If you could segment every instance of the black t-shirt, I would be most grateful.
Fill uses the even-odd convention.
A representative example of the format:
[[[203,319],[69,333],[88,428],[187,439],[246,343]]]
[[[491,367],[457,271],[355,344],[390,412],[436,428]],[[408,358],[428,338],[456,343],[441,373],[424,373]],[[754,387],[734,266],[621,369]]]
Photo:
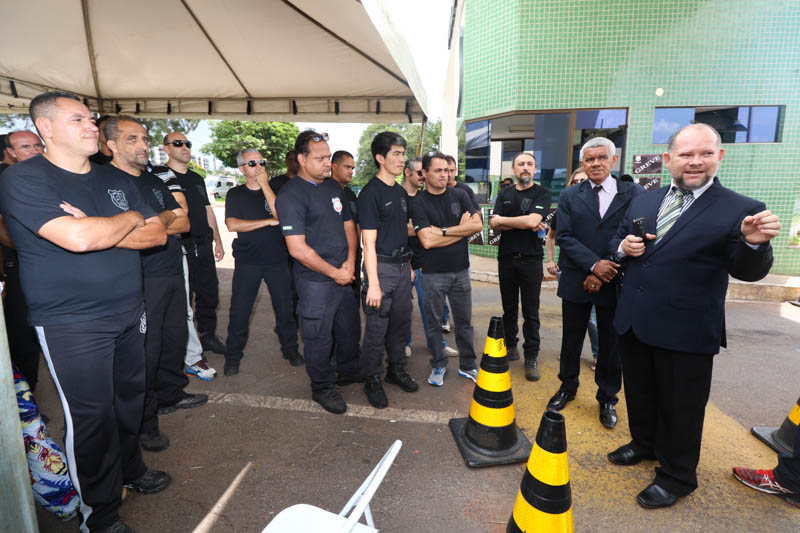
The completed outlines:
[[[182,174],[166,166],[153,167],[153,173],[165,182],[175,177],[183,189],[188,209],[188,216],[191,228],[189,233],[182,234],[182,238],[189,238],[200,242],[210,239],[213,233],[208,223],[208,216],[206,206],[210,205],[204,181],[201,176],[190,170]]]
[[[268,183],[272,189],[274,194],[277,196],[281,188],[292,179],[287,175],[283,174],[270,179]]]
[[[416,270],[422,268],[422,261],[425,251],[418,237],[414,236],[410,236],[408,239],[408,244],[413,254],[411,263],[411,267]],[[408,205],[408,209],[409,213],[408,220],[411,220],[411,217],[413,209],[412,207],[414,202],[419,196],[422,191],[418,191],[415,196],[410,196],[404,188],[406,195],[406,201]]]
[[[374,176],[361,191],[358,197],[358,213],[361,230],[377,230],[376,247],[377,254],[391,256],[394,251],[408,246],[408,233],[407,229],[408,209],[405,191],[402,186],[396,183],[389,186]]]
[[[116,248],[84,253],[73,253],[39,236],[37,231],[50,220],[69,215],[58,206],[66,201],[90,217],[110,217],[130,209],[140,212],[146,219],[157,215],[146,203],[132,181],[116,172],[110,172],[114,167],[93,165],[87,174],[75,174],[57,167],[40,155],[15,165],[6,171],[0,181],[0,208],[19,255],[21,282],[28,306],[28,321],[33,326],[50,325],[84,321],[121,314],[135,309],[142,302],[142,269],[139,251]]]
[[[422,229],[432,226],[446,228],[459,225],[463,213],[468,212],[473,215],[477,211],[465,192],[453,187],[446,187],[444,192],[439,195],[432,194],[426,190],[417,194],[412,205],[412,217],[416,233]],[[457,242],[447,246],[427,249],[423,253],[422,273],[430,273],[458,272],[469,267],[469,256],[467,238],[462,238]]]
[[[275,225],[244,232],[237,232],[237,237],[233,242],[233,254],[236,261],[245,264],[259,265],[286,264],[288,255],[284,239],[279,226]],[[244,184],[228,190],[225,207],[225,218],[235,218],[245,220],[261,220],[275,218],[261,189],[251,190]]]
[[[514,186],[508,187],[501,190],[496,199],[494,213],[501,216],[514,217],[532,214],[540,214],[544,220],[548,213],[551,201],[551,193],[548,188],[535,184],[529,188],[521,191]],[[542,258],[543,252],[541,241],[535,230],[514,229],[503,231],[498,252],[498,259],[517,253],[536,258]]]
[[[284,236],[305,235],[306,243],[323,259],[338,269],[348,256],[348,244],[343,222],[353,219],[349,207],[343,199],[343,190],[333,179],[325,179],[318,186],[298,176],[287,183],[276,200],[276,207]],[[295,260],[295,274],[310,281],[330,281],[328,277],[312,270]]]
[[[355,225],[359,223],[358,208],[358,202],[357,198],[355,194],[349,186],[343,188],[345,200],[350,208],[352,219]]]
[[[179,235],[169,235],[165,245],[151,248],[141,251],[143,273],[143,277],[167,277],[183,275],[182,262],[182,253]],[[135,183],[147,204],[156,212],[169,211],[180,208],[180,206],[171,194],[167,184],[154,175],[144,171],[138,176],[132,176],[110,165],[111,170],[131,179]],[[176,179],[172,177],[171,182],[176,183]]]
[[[470,200],[476,211],[480,212],[480,205],[476,202],[475,198],[475,194],[472,188],[462,182],[456,182],[455,187],[466,192]]]
[[[17,262],[17,257],[16,250],[8,247],[4,245],[0,244],[0,253],[4,262]],[[0,163],[0,175],[2,175],[3,171],[10,168],[10,165],[4,163]],[[0,154],[2,154],[2,148],[0,145]]]
[[[106,155],[99,151],[89,157],[90,161],[98,165],[103,165],[107,164],[111,162],[113,158],[113,156]]]

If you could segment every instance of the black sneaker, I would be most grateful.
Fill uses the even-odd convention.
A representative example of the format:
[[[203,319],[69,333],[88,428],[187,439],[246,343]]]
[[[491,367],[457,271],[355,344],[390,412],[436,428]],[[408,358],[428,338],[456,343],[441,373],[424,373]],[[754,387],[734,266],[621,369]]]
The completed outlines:
[[[283,354],[283,358],[288,360],[292,366],[299,366],[304,364],[304,359],[302,355],[296,350],[292,354]]]
[[[540,372],[538,368],[538,359],[527,359],[525,362],[525,376],[528,381],[537,381],[541,378]]]
[[[515,361],[520,359],[520,354],[519,356],[518,348],[515,346],[511,347],[507,347],[507,356],[509,361]]]
[[[160,492],[168,486],[172,478],[166,472],[154,470],[147,470],[147,472],[138,479],[132,482],[124,484],[123,486],[128,489],[134,489],[143,494],[150,494]]]
[[[216,334],[212,332],[210,333],[197,333],[202,345],[203,351],[211,351],[220,355],[224,355],[226,351],[226,346]]]
[[[140,445],[144,450],[154,452],[162,451],[168,448],[170,444],[168,437],[156,429],[156,432],[148,434],[146,433],[140,435]]]
[[[388,399],[383,389],[379,376],[377,374],[366,379],[364,389],[364,391],[370,404],[374,407],[380,409],[388,407]]]
[[[118,520],[110,525],[98,531],[101,533],[135,533],[134,530],[129,527],[120,520]]]
[[[414,392],[418,390],[418,385],[409,375],[405,361],[390,365],[384,380],[388,383],[397,385],[406,392]]]
[[[183,398],[174,404],[159,408],[158,413],[160,415],[168,414],[180,409],[188,409],[201,406],[207,403],[208,399],[208,395],[204,394],[187,394]]]
[[[237,375],[239,372],[239,361],[226,359],[224,365],[223,374],[228,377]]]
[[[333,384],[323,389],[312,392],[312,399],[321,405],[326,410],[335,414],[343,414],[346,410],[347,407]]]

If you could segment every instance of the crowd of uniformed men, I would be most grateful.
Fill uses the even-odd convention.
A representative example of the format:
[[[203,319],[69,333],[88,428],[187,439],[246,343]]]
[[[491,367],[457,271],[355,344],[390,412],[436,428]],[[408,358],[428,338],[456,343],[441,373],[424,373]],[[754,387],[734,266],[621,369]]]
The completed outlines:
[[[237,235],[227,343],[216,335],[218,284],[215,265],[225,253],[203,179],[188,168],[192,143],[179,131],[164,136],[167,165],[151,168],[146,128],[131,116],[105,116],[95,121],[87,107],[70,93],[39,94],[30,104],[30,115],[47,149],[33,132],[19,131],[6,135],[0,194],[8,327],[13,361],[34,387],[40,347],[57,387],[65,414],[67,456],[72,480],[81,497],[84,531],[129,531],[117,514],[122,486],[151,494],[168,486],[169,474],[145,467],[140,448],[156,452],[170,446],[158,423],[158,415],[205,404],[208,396],[185,392],[189,374],[208,381],[216,376],[201,353],[206,349],[225,355],[224,376],[236,376],[243,360],[254,302],[262,279],[269,289],[281,352],[291,365],[306,365],[314,401],[333,414],[347,411],[337,387],[359,382],[373,408],[388,407],[383,381],[410,393],[419,389],[406,367],[411,345],[412,286],[416,292],[432,366],[427,383],[442,387],[450,357],[458,357],[458,376],[477,381],[467,238],[483,229],[482,215],[470,188],[456,182],[457,161],[437,151],[408,159],[404,137],[390,131],[377,134],[370,145],[376,172],[357,197],[350,188],[355,158],[344,150],[331,154],[326,133],[302,131],[286,158],[286,174],[269,179],[260,151],[244,146],[235,158],[246,182],[227,193],[224,224]],[[655,482],[637,497],[644,507],[664,507],[694,489],[704,408],[710,383],[710,358],[724,341],[723,319],[707,315],[718,311],[720,277],[763,278],[771,264],[770,242],[781,223],[762,204],[725,190],[714,177],[723,153],[715,130],[694,125],[675,134],[666,161],[674,182],[657,197],[610,174],[617,158],[613,141],[591,138],[579,151],[584,182],[562,191],[556,221],[548,219],[551,191],[533,182],[537,162],[531,153],[518,153],[511,163],[516,182],[500,190],[488,225],[502,234],[497,259],[508,359],[519,360],[517,311],[522,300],[525,378],[539,380],[539,308],[543,249],[537,232],[551,228],[561,249],[559,292],[564,310],[559,389],[547,406],[559,411],[576,395],[583,338],[594,306],[599,338],[595,378],[602,425],[614,429],[624,360],[632,442],[608,455],[613,463],[625,465],[656,457],[660,463]],[[692,239],[674,251],[658,241],[679,236],[677,228],[719,196],[733,215],[716,215],[710,243],[702,247],[692,230],[684,234]],[[680,309],[670,320],[691,331],[690,340],[641,322],[654,305]],[[711,291],[712,304],[681,298],[681,276],[669,270],[673,264],[690,271],[687,291]],[[631,213],[646,216],[645,235],[635,232]],[[620,293],[618,270],[627,259],[629,279]],[[658,276],[677,279],[664,297]],[[452,316],[456,350],[446,342]],[[693,201],[703,206],[680,218]],[[689,373],[692,387],[677,393]],[[679,413],[669,406],[681,395]],[[298,328],[303,340],[303,356],[298,350]],[[664,439],[675,432],[682,442]],[[359,306],[365,315],[362,336]],[[628,302],[618,313],[618,298]]]

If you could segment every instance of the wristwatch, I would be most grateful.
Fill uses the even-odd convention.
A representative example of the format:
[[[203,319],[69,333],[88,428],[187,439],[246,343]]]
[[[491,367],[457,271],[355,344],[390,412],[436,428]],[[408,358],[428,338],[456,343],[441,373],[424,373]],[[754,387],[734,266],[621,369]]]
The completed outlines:
[[[447,228],[445,227],[443,227],[441,228],[442,236],[446,236],[447,232]]]

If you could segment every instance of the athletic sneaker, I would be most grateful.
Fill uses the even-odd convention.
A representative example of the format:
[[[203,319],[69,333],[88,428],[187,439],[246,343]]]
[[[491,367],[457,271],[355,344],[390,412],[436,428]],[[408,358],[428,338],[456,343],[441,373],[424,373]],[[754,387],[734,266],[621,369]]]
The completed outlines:
[[[442,386],[443,384],[444,377],[446,373],[446,368],[434,368],[431,372],[428,379],[428,383],[434,386]]]
[[[193,375],[202,380],[207,381],[213,380],[216,375],[215,369],[209,367],[205,358],[203,358],[192,365],[184,365],[184,373],[188,375]]]
[[[478,369],[474,368],[475,369],[465,370],[459,369],[458,372],[459,376],[469,379],[476,383],[477,383]]]
[[[458,357],[459,354],[458,351],[453,348],[449,346],[444,346],[443,349],[443,354],[449,357]]]
[[[733,467],[733,473],[734,477],[746,485],[756,490],[770,494],[785,496],[794,495],[793,491],[784,487],[776,480],[772,469],[768,470],[756,470],[739,467]]]

